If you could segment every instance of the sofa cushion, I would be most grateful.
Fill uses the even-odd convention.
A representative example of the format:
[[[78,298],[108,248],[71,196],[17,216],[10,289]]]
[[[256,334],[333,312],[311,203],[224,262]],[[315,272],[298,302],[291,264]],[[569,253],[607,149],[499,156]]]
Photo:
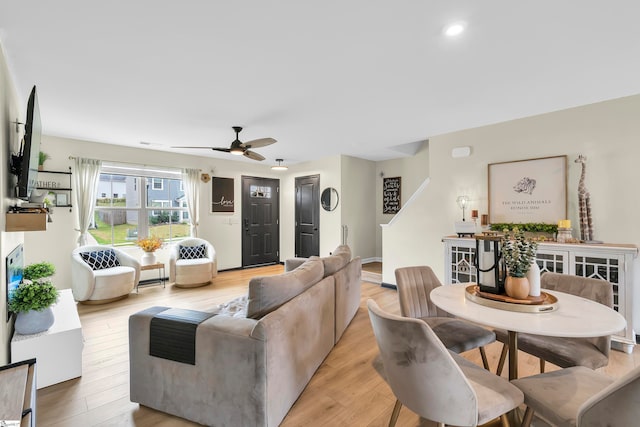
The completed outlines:
[[[206,250],[206,245],[202,244],[203,245],[191,246],[185,246],[179,245],[179,259],[192,259],[205,258],[207,257]]]
[[[83,260],[90,266],[92,270],[99,270],[121,266],[114,250],[110,249],[106,250],[95,251],[87,252],[81,252],[80,255]]]
[[[250,280],[248,295],[247,318],[258,319],[279,307],[296,296],[300,294],[323,278],[323,264],[318,258],[310,259],[294,270],[280,275],[255,277]]]
[[[325,257],[321,258],[323,262],[324,266],[324,275],[325,277],[333,274],[341,269],[348,264],[351,259],[351,251],[348,245],[339,245],[332,253],[332,255]]]

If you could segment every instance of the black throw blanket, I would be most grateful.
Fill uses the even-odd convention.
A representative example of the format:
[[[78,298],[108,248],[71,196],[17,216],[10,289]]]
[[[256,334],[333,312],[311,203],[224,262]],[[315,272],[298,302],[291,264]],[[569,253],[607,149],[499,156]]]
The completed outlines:
[[[156,314],[151,320],[150,327],[150,344],[149,355],[175,361],[195,365],[196,330],[199,324],[216,314],[191,310],[172,308]]]

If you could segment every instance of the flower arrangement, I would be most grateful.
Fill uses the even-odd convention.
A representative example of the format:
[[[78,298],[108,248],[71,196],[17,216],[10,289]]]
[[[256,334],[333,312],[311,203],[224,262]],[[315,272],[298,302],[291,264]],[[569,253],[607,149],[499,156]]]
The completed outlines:
[[[502,250],[503,257],[508,271],[508,275],[512,277],[525,277],[531,266],[531,264],[535,258],[537,250],[537,243],[525,237],[524,231],[514,227],[512,233],[505,229],[505,235]]]
[[[136,243],[143,251],[148,252],[153,252],[161,247],[163,243],[162,239],[158,237],[152,236],[153,237],[142,238],[138,239]]]
[[[32,310],[41,311],[55,303],[58,297],[58,291],[50,280],[32,282],[27,280],[11,292],[9,300],[9,311],[16,313],[27,312]]]

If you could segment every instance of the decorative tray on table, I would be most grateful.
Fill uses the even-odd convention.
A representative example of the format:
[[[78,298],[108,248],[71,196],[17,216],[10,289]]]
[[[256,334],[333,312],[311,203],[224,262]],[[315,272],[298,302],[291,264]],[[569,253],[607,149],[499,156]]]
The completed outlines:
[[[498,309],[520,312],[533,313],[539,313],[550,312],[556,310],[558,301],[556,297],[545,292],[541,292],[540,297],[529,297],[526,299],[516,299],[503,294],[494,294],[480,291],[479,285],[471,285],[466,288],[465,297],[475,303]]]

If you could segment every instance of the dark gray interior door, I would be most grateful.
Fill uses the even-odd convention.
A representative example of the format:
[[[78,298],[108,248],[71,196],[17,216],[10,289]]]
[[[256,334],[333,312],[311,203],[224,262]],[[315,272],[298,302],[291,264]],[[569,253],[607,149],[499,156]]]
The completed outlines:
[[[242,176],[242,267],[248,267],[267,264],[279,263],[279,179],[273,179]]]
[[[311,175],[313,176],[297,177],[295,180],[295,192],[296,196],[295,211],[295,255],[299,257],[307,257],[319,254],[319,184],[320,179],[319,175]]]

